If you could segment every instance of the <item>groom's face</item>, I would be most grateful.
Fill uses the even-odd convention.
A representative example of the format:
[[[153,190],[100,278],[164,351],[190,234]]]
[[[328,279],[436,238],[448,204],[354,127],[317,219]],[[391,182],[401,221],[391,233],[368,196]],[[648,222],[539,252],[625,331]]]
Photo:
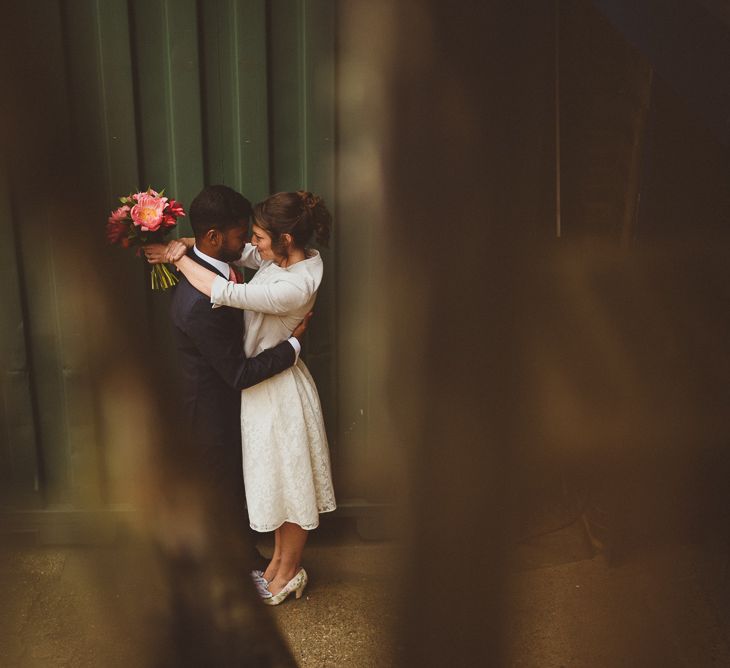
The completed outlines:
[[[231,262],[240,258],[246,242],[247,237],[248,225],[246,221],[241,220],[239,225],[234,227],[225,229],[222,233],[222,237],[218,259],[227,262]]]

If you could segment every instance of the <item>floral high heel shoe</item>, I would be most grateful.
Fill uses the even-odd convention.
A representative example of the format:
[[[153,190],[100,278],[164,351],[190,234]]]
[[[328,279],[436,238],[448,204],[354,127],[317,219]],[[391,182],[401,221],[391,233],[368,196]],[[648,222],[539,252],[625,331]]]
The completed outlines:
[[[269,583],[264,576],[264,572],[260,570],[253,570],[250,574],[259,595],[263,598],[267,598],[271,595],[267,588]]]
[[[300,599],[308,582],[308,577],[305,570],[302,567],[296,574],[284,587],[281,591],[274,595],[269,592],[269,596],[263,598],[263,602],[268,605],[277,605],[281,603],[293,592],[295,593],[295,598]]]
[[[250,574],[253,581],[257,584],[262,581],[267,586],[268,582],[264,577],[264,571],[260,570],[253,570]]]

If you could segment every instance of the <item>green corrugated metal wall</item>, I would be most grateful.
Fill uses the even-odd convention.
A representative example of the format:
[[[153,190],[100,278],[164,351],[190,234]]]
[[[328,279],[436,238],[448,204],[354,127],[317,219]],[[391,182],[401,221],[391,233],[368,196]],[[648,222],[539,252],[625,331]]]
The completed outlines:
[[[358,227],[348,241],[338,208],[336,189],[336,1],[332,0],[61,0],[28,6],[27,19],[38,46],[33,52],[54,87],[43,95],[51,107],[40,130],[49,136],[72,135],[74,154],[60,157],[58,170],[67,157],[78,169],[96,218],[83,222],[90,233],[103,234],[104,219],[116,195],[150,184],[162,187],[186,205],[206,183],[225,183],[243,192],[254,202],[271,192],[305,187],[322,195],[335,212],[334,244],[324,253],[326,273],[304,354],[318,384],[324,406],[337,478],[342,476],[338,460],[357,465],[356,449],[364,447],[365,431],[352,432],[353,415],[362,423],[365,376],[354,382],[351,373],[365,370],[363,346],[355,341],[345,352],[356,366],[338,371],[347,375],[349,404],[338,397],[337,338],[339,289],[345,296],[359,292],[368,272],[358,276],[352,260],[367,251],[367,232]],[[89,281],[83,267],[62,266],[63,259],[54,252],[54,230],[41,240],[27,236],[24,216],[52,216],[49,202],[22,211],[12,205],[25,197],[3,177],[0,181],[0,231],[7,242],[0,249],[7,275],[2,285],[3,311],[0,345],[3,379],[2,428],[5,434],[0,452],[0,478],[3,504],[21,508],[86,507],[126,501],[115,497],[106,462],[108,433],[93,419],[97,406],[84,356],[84,338],[105,309],[85,302],[77,287]],[[168,296],[148,295],[141,281],[130,280],[140,266],[120,253],[110,260],[109,271],[116,280],[129,283],[128,298],[157,331],[163,331]],[[340,499],[365,494],[353,481],[338,488]],[[337,255],[341,236],[351,253],[348,259]],[[341,435],[338,429],[338,409],[347,410]],[[351,266],[345,276],[337,276],[340,266]]]

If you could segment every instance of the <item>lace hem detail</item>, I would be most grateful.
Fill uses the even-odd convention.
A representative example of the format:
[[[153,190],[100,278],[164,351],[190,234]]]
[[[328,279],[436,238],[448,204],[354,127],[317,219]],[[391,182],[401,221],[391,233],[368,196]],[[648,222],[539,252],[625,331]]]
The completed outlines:
[[[316,529],[319,525],[319,520],[313,524],[303,524],[291,519],[285,519],[277,524],[265,525],[263,526],[250,523],[250,527],[254,530],[260,533],[267,533],[272,532],[281,527],[285,523],[289,523],[296,524],[303,529],[308,531]],[[332,507],[318,510],[318,514],[322,514],[332,512],[336,509],[336,505]]]

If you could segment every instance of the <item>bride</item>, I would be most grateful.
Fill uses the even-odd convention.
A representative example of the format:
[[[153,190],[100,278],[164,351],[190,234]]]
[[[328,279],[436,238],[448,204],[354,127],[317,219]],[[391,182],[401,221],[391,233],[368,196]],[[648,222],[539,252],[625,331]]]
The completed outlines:
[[[327,440],[317,388],[301,358],[293,367],[242,392],[241,417],[244,480],[250,527],[259,532],[275,532],[274,554],[265,571],[252,572],[261,596],[268,605],[279,605],[292,591],[299,599],[307,583],[307,574],[300,564],[308,532],[319,525],[319,514],[336,508]],[[327,245],[332,217],[321,198],[306,191],[276,193],[255,206],[251,243],[247,243],[240,259],[234,265],[258,270],[250,282],[227,281],[186,256],[193,239],[174,240],[167,246],[166,260],[174,263],[194,287],[208,296],[213,304],[244,309],[245,326],[244,345],[246,357],[251,357],[285,339],[313,306],[323,273],[321,254],[306,246],[314,235],[319,244]]]

